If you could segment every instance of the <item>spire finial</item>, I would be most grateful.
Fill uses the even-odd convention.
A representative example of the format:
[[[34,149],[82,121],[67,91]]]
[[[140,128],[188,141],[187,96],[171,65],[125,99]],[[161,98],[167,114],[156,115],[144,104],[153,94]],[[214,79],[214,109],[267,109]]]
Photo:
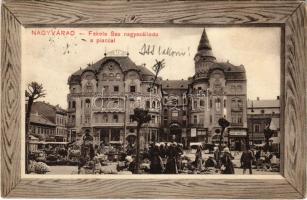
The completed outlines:
[[[198,51],[205,50],[212,50],[208,37],[206,31],[205,27],[204,29],[199,43],[198,50]]]

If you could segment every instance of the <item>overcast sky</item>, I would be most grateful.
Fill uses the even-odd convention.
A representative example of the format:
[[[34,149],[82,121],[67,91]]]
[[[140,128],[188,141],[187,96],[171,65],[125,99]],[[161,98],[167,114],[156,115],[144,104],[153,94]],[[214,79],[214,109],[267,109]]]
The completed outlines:
[[[156,59],[160,60],[165,59],[166,66],[163,70],[160,75],[164,79],[186,79],[194,74],[194,58],[203,28],[101,28],[97,29],[91,28],[72,28],[66,29],[38,28],[32,29],[28,28],[23,30],[22,57],[22,72],[24,85],[32,81],[36,81],[42,83],[47,92],[47,96],[43,100],[47,101],[54,105],[58,104],[64,108],[67,107],[66,99],[69,89],[67,82],[69,75],[81,68],[85,68],[88,63],[95,62],[104,57],[104,53],[113,50],[117,49],[129,51],[129,57],[137,64],[141,64],[146,63],[146,67],[151,68],[154,64]],[[224,62],[228,61],[235,65],[244,65],[247,73],[247,95],[249,99],[254,99],[259,96],[262,99],[275,99],[280,93],[280,28],[245,28],[207,28],[206,29],[214,54],[218,61]],[[33,35],[32,31],[40,31],[50,31],[75,31],[74,36]],[[124,36],[123,33],[144,32],[157,33],[158,37],[134,37]],[[148,45],[152,48],[155,45],[154,55],[142,55],[144,44]],[[161,55],[161,50],[169,48],[174,51],[181,53],[181,56],[177,55]],[[105,32],[109,36],[89,36],[89,31]],[[115,39],[115,43],[95,43],[98,38],[105,39]],[[121,33],[121,36],[111,37],[111,31]]]

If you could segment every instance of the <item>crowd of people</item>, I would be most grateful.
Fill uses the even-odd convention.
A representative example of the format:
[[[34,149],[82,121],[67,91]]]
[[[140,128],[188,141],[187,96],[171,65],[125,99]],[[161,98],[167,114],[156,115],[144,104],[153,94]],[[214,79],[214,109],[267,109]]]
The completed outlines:
[[[59,161],[59,157],[68,160],[74,160],[78,168],[78,173],[81,173],[81,168],[90,168],[92,173],[107,173],[96,170],[104,168],[104,166],[116,165],[116,172],[125,171],[132,173],[153,174],[234,174],[239,171],[234,168],[242,168],[243,174],[253,174],[253,170],[274,171],[279,171],[279,158],[278,154],[270,152],[262,148],[254,149],[247,148],[242,152],[231,152],[227,146],[216,146],[208,152],[204,150],[202,145],[197,146],[196,149],[184,149],[182,143],[170,142],[151,143],[148,148],[142,149],[139,153],[140,158],[138,164],[136,157],[136,145],[130,144],[124,147],[119,145],[116,152],[112,151],[113,147],[110,145],[93,146],[93,137],[87,132],[82,139],[82,143],[75,149],[76,144],[71,145],[64,149],[60,149],[56,151],[60,156],[56,157]],[[77,158],[76,160],[72,158]]]

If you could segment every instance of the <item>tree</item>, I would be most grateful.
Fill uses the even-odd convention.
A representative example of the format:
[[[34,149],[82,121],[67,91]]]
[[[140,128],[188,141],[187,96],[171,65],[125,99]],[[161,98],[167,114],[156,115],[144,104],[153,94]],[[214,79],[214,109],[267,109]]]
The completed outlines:
[[[26,112],[26,121],[25,125],[26,139],[26,174],[28,171],[28,145],[29,135],[30,119],[32,107],[34,101],[40,98],[45,97],[45,91],[43,88],[42,84],[40,84],[36,82],[30,82],[32,83],[28,84],[27,88],[25,91],[25,95],[27,103]]]
[[[134,111],[134,115],[132,115],[132,120],[137,122],[137,138],[136,145],[137,149],[136,156],[136,160],[135,173],[138,174],[139,174],[140,164],[140,130],[143,124],[148,122],[151,120],[151,116],[147,113],[150,111],[140,108],[135,108]]]
[[[222,128],[220,136],[219,144],[219,148],[221,151],[221,145],[222,147],[221,143],[222,145],[223,136],[225,129],[231,124],[224,118],[220,118],[218,121],[218,123],[221,127]]]

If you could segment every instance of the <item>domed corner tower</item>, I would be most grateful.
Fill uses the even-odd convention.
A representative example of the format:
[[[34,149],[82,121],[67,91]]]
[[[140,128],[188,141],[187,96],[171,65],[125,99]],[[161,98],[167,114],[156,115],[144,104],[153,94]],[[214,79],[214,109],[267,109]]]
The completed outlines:
[[[214,57],[210,43],[205,29],[204,28],[199,44],[197,51],[198,50],[194,58],[195,64],[195,74],[206,74],[208,71],[211,65],[216,62],[216,58]]]

